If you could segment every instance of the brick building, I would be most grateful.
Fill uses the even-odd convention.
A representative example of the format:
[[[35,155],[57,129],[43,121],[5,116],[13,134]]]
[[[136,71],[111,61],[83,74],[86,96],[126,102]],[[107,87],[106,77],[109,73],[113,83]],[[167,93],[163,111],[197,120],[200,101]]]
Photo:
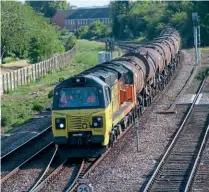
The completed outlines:
[[[79,27],[91,24],[92,22],[99,21],[105,24],[109,24],[110,23],[109,12],[109,8],[107,7],[104,8],[85,8],[75,9],[63,11],[62,10],[58,11],[52,19],[52,21],[62,28],[64,27],[70,31],[75,32]]]

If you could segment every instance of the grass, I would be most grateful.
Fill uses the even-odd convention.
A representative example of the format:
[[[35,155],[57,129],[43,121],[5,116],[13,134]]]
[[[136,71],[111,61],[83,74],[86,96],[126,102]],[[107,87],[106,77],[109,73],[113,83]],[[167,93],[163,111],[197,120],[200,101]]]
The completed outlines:
[[[2,96],[2,122],[3,132],[7,132],[11,130],[13,126],[20,125],[28,121],[38,112],[46,108],[46,106],[53,100],[50,98],[48,98],[48,95],[54,87],[59,78],[67,78],[71,76],[81,72],[88,68],[89,68],[97,64],[97,52],[104,50],[105,46],[103,43],[96,42],[84,40],[77,40],[76,48],[77,50],[76,54],[69,63],[63,68],[58,69],[55,73],[50,73],[38,80],[27,85],[17,88],[14,90],[10,91]],[[116,55],[116,53],[113,54]]]
[[[2,64],[10,63],[16,61],[20,60],[17,58],[9,57],[7,57],[2,60]]]
[[[195,77],[197,80],[201,81],[206,77],[204,76],[208,76],[209,78],[209,67],[202,67],[200,71],[199,71]]]
[[[209,51],[209,47],[204,47],[200,49],[203,51]]]

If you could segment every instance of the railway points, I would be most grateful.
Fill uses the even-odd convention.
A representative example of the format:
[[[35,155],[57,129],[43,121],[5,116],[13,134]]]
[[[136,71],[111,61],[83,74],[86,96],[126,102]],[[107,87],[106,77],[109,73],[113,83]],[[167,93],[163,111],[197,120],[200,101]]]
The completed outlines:
[[[51,166],[50,164],[52,160],[50,162],[48,166],[42,175],[42,177],[40,174],[38,182],[34,184],[30,191],[46,191],[44,190],[50,191],[49,189],[53,190],[53,187],[51,188],[50,189],[51,181],[60,177],[59,181],[60,180],[65,180],[66,184],[65,191],[70,191],[71,189],[75,189],[75,187],[79,186],[75,183],[78,179],[79,178],[86,177],[99,165],[103,158],[105,158],[105,154],[101,159],[89,164],[86,162],[85,166],[82,166],[82,163],[77,165],[73,171],[71,168],[72,162],[65,166],[65,161],[59,166],[58,166],[51,171],[48,172],[49,167]],[[204,93],[200,93],[203,95],[196,97],[196,102],[194,103],[199,104],[202,102],[202,98],[204,98],[204,101],[207,100],[207,94],[205,97]],[[62,173],[66,173],[66,169],[68,174],[65,175],[65,179],[61,173],[60,175],[60,171],[65,171]],[[167,111],[168,112],[164,114],[172,114],[177,111]],[[78,176],[73,176],[73,172],[76,175]],[[59,187],[54,189],[56,189],[56,190],[60,189]],[[145,107],[146,110],[150,107]],[[164,92],[167,88],[167,86],[164,90]],[[163,113],[159,112],[159,114],[163,114]],[[132,123],[134,122],[132,117]],[[155,96],[153,99],[156,100]],[[127,133],[128,131],[130,129],[127,129]],[[117,140],[115,144],[119,143],[117,142]],[[87,168],[83,167],[87,166]],[[195,97],[196,95],[192,96]],[[174,100],[176,99],[171,99]],[[109,150],[107,153],[108,154]]]

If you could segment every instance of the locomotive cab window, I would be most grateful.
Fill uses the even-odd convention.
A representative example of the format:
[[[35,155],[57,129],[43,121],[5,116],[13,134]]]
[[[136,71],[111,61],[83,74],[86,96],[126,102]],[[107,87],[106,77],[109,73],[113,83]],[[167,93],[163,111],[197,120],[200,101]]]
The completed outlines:
[[[95,107],[99,106],[99,102],[98,91],[96,87],[79,87],[75,88],[64,88],[60,90],[59,105],[60,108],[73,108],[90,107]]]

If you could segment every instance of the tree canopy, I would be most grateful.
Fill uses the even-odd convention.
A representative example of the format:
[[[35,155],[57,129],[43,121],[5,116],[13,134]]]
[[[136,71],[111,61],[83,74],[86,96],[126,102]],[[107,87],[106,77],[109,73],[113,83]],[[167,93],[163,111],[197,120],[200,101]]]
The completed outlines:
[[[91,39],[96,39],[103,38],[109,36],[110,32],[110,28],[109,25],[107,25],[101,22],[97,21],[92,23],[88,26],[84,26],[78,29],[77,33],[76,31],[76,35],[78,38]]]
[[[67,9],[68,5],[66,0],[61,0],[63,1],[27,1],[26,3],[29,5],[37,12],[43,13],[45,17],[49,17],[50,18],[54,16],[57,10],[60,10]]]
[[[19,2],[11,1],[2,1],[1,4],[1,39],[1,55],[3,58],[15,53],[16,57],[23,58],[29,57],[30,61],[34,63],[45,59],[50,57],[55,53],[64,51],[64,48],[60,40],[60,37],[56,27],[50,24],[50,21],[45,18],[40,14],[36,14],[32,8],[26,4],[23,4]]]
[[[144,37],[148,40],[152,40],[165,26],[170,26],[176,28],[181,34],[183,38],[183,46],[192,46],[193,44],[192,12],[198,12],[201,20],[201,36],[203,45],[209,45],[209,37],[208,39],[209,31],[209,2],[197,1],[194,2],[190,1],[170,1],[166,2],[150,1],[140,1],[136,2],[122,1],[112,1],[111,5],[112,32],[115,37],[120,39],[133,38]]]

